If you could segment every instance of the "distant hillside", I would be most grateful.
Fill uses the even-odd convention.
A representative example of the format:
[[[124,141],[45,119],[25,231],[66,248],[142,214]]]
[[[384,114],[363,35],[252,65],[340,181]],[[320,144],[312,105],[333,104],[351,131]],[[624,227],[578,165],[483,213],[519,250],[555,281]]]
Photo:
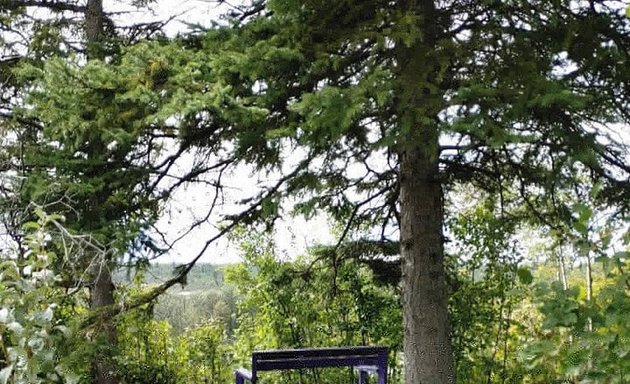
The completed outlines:
[[[228,334],[232,333],[236,325],[235,320],[237,298],[234,288],[224,282],[224,269],[229,266],[204,263],[195,266],[188,275],[187,283],[183,288],[179,285],[174,286],[164,295],[159,298],[154,308],[153,316],[157,320],[165,320],[169,322],[173,331],[176,335],[210,320],[223,323]],[[173,277],[177,264],[153,264],[146,271],[142,272],[144,276],[144,283],[151,285],[159,284]],[[119,284],[132,281],[135,275],[134,271],[121,270],[114,274],[114,278]]]
[[[227,265],[215,265],[207,263],[196,264],[189,274],[187,280],[187,284],[182,288],[179,285],[170,290],[185,291],[207,291],[215,289],[221,289],[224,284],[224,271]],[[172,264],[152,264],[144,273],[144,282],[150,285],[159,284],[173,277],[177,264]],[[119,270],[114,276],[115,281],[120,283],[133,280],[136,271]]]

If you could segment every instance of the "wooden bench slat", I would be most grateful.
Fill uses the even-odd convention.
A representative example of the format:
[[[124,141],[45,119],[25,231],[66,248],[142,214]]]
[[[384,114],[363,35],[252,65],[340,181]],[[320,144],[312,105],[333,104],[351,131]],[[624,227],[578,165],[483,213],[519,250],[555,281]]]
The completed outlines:
[[[351,355],[377,355],[386,351],[386,347],[377,347],[363,346],[361,347],[355,347],[351,348],[343,347],[304,349],[282,350],[272,350],[254,351],[252,356],[261,359],[273,359],[292,358],[298,356],[308,357],[311,356],[328,356]]]
[[[284,369],[299,369],[319,367],[335,367],[354,366],[359,365],[364,366],[377,364],[378,362],[377,358],[368,358],[360,356],[354,356],[350,357],[318,357],[302,358],[275,360],[257,360],[257,370],[260,371],[279,370]]]

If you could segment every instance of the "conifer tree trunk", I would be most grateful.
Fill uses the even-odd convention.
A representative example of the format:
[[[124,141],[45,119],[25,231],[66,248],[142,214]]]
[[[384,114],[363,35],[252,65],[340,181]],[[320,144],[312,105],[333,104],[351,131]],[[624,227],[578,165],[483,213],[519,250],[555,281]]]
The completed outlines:
[[[109,319],[102,319],[98,329],[97,340],[98,345],[93,367],[94,383],[99,384],[118,384],[119,381],[107,350],[113,348],[117,343],[117,330],[115,324]],[[87,255],[93,257],[90,274],[93,281],[90,292],[90,305],[93,310],[114,304],[114,291],[115,287],[113,283],[110,268],[111,261],[108,253],[101,255]],[[104,13],[102,0],[88,0],[85,17],[85,31],[88,60],[102,60],[104,56],[103,44],[104,38]],[[104,146],[94,145],[97,151]]]
[[[397,50],[398,76],[398,110],[401,139],[399,144],[400,166],[400,202],[401,218],[400,227],[402,264],[405,379],[406,384],[455,384],[455,378],[448,311],[448,299],[444,265],[443,230],[443,195],[439,172],[439,134],[436,121],[443,102],[435,76],[439,69],[437,61],[431,56],[435,51],[435,7],[431,0],[410,0],[402,3],[405,11],[414,13],[419,16],[422,30],[421,36],[411,44],[401,43]]]
[[[86,44],[88,56],[89,59],[102,59],[103,53],[101,45],[103,41],[103,37],[104,33],[103,29],[104,21],[104,13],[102,0],[88,0],[85,15],[85,28]]]
[[[449,384],[455,382],[447,303],[447,293],[443,267],[442,206],[442,192],[440,184],[436,179],[437,163],[426,150],[436,145],[418,146],[405,150],[401,159],[400,197],[401,207],[401,252],[403,260],[403,306],[405,366],[406,384]]]
[[[109,306],[114,304],[114,286],[109,268],[105,259],[95,264],[96,269],[93,274],[94,282],[90,294],[90,304],[92,309],[96,309],[100,307]],[[96,352],[93,370],[94,383],[99,384],[118,384],[119,381],[114,368],[110,360],[109,354],[105,351],[100,350]],[[99,326],[98,343],[108,349],[114,347],[117,343],[117,330],[115,324],[111,322],[111,319],[103,319]]]

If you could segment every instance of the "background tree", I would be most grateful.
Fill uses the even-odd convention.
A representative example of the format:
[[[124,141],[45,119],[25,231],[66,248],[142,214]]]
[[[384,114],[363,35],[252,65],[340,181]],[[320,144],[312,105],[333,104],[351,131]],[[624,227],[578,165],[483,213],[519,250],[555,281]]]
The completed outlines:
[[[211,67],[202,61],[208,53],[198,53],[197,38],[166,45],[164,41],[148,41],[133,47],[123,47],[116,36],[105,33],[104,24],[107,19],[98,0],[85,8],[90,38],[85,45],[88,61],[82,54],[50,58],[40,65],[28,65],[21,69],[23,104],[13,112],[12,119],[29,122],[33,137],[12,146],[7,156],[20,163],[20,176],[11,197],[23,205],[34,201],[64,215],[68,228],[76,233],[87,233],[103,246],[103,252],[96,254],[77,254],[72,263],[55,266],[64,274],[66,285],[90,287],[93,310],[82,325],[94,327],[97,342],[95,378],[103,382],[117,382],[109,361],[117,339],[112,317],[127,309],[139,307],[155,299],[169,287],[182,282],[210,244],[225,235],[239,223],[264,215],[259,210],[269,192],[263,190],[259,196],[253,196],[241,213],[224,215],[225,226],[206,242],[192,262],[177,270],[177,275],[134,301],[115,304],[111,272],[125,258],[142,263],[166,250],[173,243],[162,245],[148,234],[159,212],[160,202],[178,188],[194,181],[214,186],[214,200],[205,218],[190,224],[191,229],[208,220],[221,204],[223,194],[222,173],[237,166],[247,148],[237,146],[231,151],[222,149],[248,136],[246,132],[227,125],[209,135],[200,135],[198,131],[229,121],[238,126],[240,118],[248,121],[260,115],[260,111],[242,104],[237,100],[224,100],[225,91],[209,71]],[[199,155],[192,165],[181,173],[177,171],[179,160],[192,153]],[[215,119],[206,125],[205,116]],[[207,113],[196,109],[201,104]],[[209,51],[215,54],[214,44]]]
[[[157,207],[155,192],[146,186],[152,171],[141,160],[156,153],[152,145],[145,145],[148,136],[130,121],[141,112],[128,101],[116,102],[115,79],[111,78],[113,67],[106,64],[106,59],[115,64],[120,56],[121,47],[138,37],[149,38],[159,30],[160,23],[139,24],[119,30],[111,15],[105,13],[101,0],[90,0],[84,3],[66,2],[36,2],[9,1],[4,9],[6,26],[3,49],[16,55],[12,62],[21,64],[22,72],[18,74],[18,65],[7,68],[6,99],[3,136],[8,145],[4,149],[7,175],[11,178],[3,200],[5,225],[20,249],[22,234],[21,225],[28,217],[15,214],[29,211],[23,208],[34,202],[64,216],[67,229],[74,233],[87,234],[103,247],[82,249],[87,253],[75,252],[73,260],[58,260],[55,269],[62,276],[65,287],[89,287],[92,308],[112,305],[114,301],[114,287],[110,273],[121,260],[123,254],[134,247],[136,241],[155,218]],[[94,379],[100,383],[118,382],[107,359],[108,351],[96,351]],[[115,345],[116,329],[109,318],[97,327],[96,338],[100,349],[110,349]],[[84,78],[80,71],[84,66],[90,75]]]

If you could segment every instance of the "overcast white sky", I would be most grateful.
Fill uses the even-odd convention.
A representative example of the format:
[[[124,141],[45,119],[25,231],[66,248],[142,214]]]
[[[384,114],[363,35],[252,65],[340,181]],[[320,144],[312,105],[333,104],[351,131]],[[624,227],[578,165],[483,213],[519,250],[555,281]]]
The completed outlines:
[[[241,0],[220,3],[215,0],[158,0],[150,6],[151,12],[144,9],[139,10],[134,7],[130,6],[131,0],[104,0],[103,5],[106,11],[112,12],[128,11],[129,13],[121,17],[123,24],[127,21],[133,22],[154,20],[152,21],[162,21],[174,18],[172,22],[168,23],[165,29],[166,33],[173,36],[180,32],[186,32],[187,28],[186,23],[210,26],[212,22],[216,22],[220,20],[220,16],[234,6],[229,4],[239,4]]]
[[[207,240],[218,232],[220,215],[237,213],[241,208],[235,202],[245,197],[253,195],[260,187],[275,182],[274,176],[266,177],[256,175],[245,167],[239,167],[231,174],[224,178],[225,201],[206,223],[198,227],[178,241],[170,253],[160,258],[159,263],[179,263],[187,261],[196,256]],[[214,187],[202,184],[191,184],[173,194],[163,216],[156,226],[172,240],[188,231],[190,224],[204,218],[212,203],[214,196]],[[276,245],[280,256],[292,257],[305,252],[308,247],[320,243],[333,242],[325,216],[320,216],[308,221],[300,217],[293,218],[287,214],[284,218],[276,223]],[[218,241],[207,250],[200,261],[214,263],[231,263],[239,261],[239,246],[224,239]],[[182,167],[188,167],[193,163],[189,158],[180,163]]]
[[[220,15],[239,2],[238,0],[220,5],[215,1],[187,0],[189,1],[161,0],[152,6],[155,11],[151,14],[136,11],[128,7],[129,0],[121,1],[105,1],[104,5],[107,10],[129,9],[131,13],[124,17],[133,18],[134,23],[138,20],[165,20],[176,15],[174,20],[167,25],[166,32],[172,36],[188,30],[187,23],[209,26],[214,22],[220,21]],[[172,197],[171,202],[165,211],[165,215],[158,221],[157,227],[172,240],[188,230],[190,224],[204,217],[209,208],[214,195],[211,187],[200,184],[195,184],[179,190]],[[292,218],[287,215],[282,221],[277,222],[276,235],[276,244],[280,255],[292,257],[305,252],[309,246],[333,241],[326,218],[322,216],[308,221],[302,218]],[[218,216],[214,215],[206,224],[200,226],[178,241],[172,251],[157,261],[163,263],[184,263],[196,256],[207,240],[217,233]],[[263,185],[274,180],[266,180],[244,168],[241,168],[225,179],[227,186],[225,210],[235,211],[236,206],[231,203],[255,191],[257,185]],[[231,263],[239,261],[239,250],[237,244],[230,243],[226,240],[221,240],[207,250],[200,261],[214,263]],[[184,160],[179,166],[184,169],[192,166],[192,158]]]

